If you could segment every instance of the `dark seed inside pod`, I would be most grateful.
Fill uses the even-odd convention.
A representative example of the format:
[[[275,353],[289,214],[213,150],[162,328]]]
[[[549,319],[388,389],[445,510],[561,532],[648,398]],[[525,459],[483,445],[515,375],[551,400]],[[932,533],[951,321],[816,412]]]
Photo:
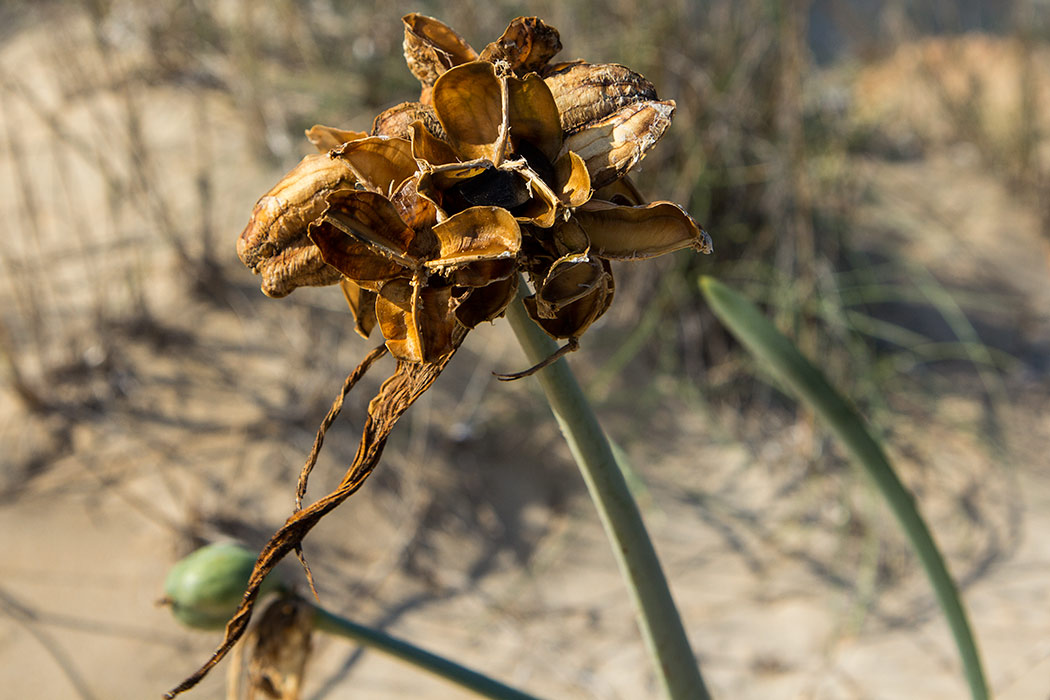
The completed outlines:
[[[492,168],[474,177],[457,184],[449,191],[466,206],[495,206],[510,210],[529,201],[530,195],[526,181],[514,172]]]
[[[529,167],[552,189],[556,189],[556,179],[555,168],[543,152],[529,141],[521,140],[516,143],[515,147],[515,151],[518,156],[524,158]]]

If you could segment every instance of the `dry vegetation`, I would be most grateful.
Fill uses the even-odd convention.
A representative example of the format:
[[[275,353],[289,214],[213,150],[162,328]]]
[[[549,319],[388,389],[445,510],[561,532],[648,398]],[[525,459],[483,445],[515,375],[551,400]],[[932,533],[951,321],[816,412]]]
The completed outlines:
[[[8,231],[0,256],[0,515],[7,555],[0,567],[0,680],[13,697],[157,697],[201,662],[217,639],[184,631],[153,604],[170,563],[205,540],[234,536],[257,548],[284,521],[293,502],[295,477],[341,379],[371,347],[353,334],[341,295],[332,289],[302,289],[280,302],[265,299],[232,247],[258,194],[310,149],[301,132],[316,122],[365,129],[374,113],[412,93],[414,80],[402,63],[400,15],[413,10],[438,16],[481,46],[518,14],[539,14],[563,33],[563,57],[622,62],[644,73],[678,108],[673,127],[635,178],[642,190],[685,204],[716,240],[713,260],[676,256],[643,268],[618,267],[617,303],[572,359],[609,431],[632,459],[639,495],[712,691],[724,698],[955,698],[964,692],[951,645],[920,573],[872,492],[808,415],[799,415],[718,329],[695,289],[699,272],[718,274],[759,301],[854,398],[885,436],[964,587],[994,689],[1003,698],[1046,698],[1050,693],[1045,585],[1050,575],[1050,491],[1045,447],[1050,443],[1050,263],[1047,19],[1018,2],[1016,32],[901,40],[818,69],[809,56],[804,10],[777,12],[761,1],[667,2],[655,11],[636,3],[522,3],[126,2],[0,3],[0,212]],[[503,323],[476,330],[433,389],[408,413],[370,484],[314,532],[306,544],[323,599],[332,610],[398,633],[544,697],[637,698],[655,692],[621,584],[574,467],[537,392],[527,381],[497,385],[491,374],[527,366]],[[340,643],[319,642],[306,697],[462,697],[447,686]],[[327,442],[312,488],[325,492],[354,454],[364,405],[385,368],[356,390]],[[196,694],[222,697],[217,676]]]

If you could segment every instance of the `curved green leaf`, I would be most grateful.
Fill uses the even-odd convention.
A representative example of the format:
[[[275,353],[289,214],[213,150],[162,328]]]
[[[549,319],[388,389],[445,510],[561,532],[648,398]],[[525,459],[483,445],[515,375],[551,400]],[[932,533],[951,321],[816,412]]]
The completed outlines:
[[[899,479],[880,444],[873,438],[852,406],[829,383],[823,374],[800,353],[792,341],[777,330],[749,300],[713,278],[703,277],[700,282],[701,289],[712,310],[735,337],[823,419],[872,479],[903,528],[924,568],[953,634],[974,700],[985,700],[989,694],[976,644],[955,584],[925,522],[918,510],[912,495]]]

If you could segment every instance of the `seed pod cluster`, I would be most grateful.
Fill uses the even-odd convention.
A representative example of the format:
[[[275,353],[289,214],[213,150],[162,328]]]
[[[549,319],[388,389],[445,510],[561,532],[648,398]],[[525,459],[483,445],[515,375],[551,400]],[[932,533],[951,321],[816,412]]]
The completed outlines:
[[[317,125],[306,134],[322,153],[305,159],[258,202],[237,249],[244,263],[263,276],[263,292],[280,297],[298,286],[340,283],[355,320],[355,330],[366,336],[378,327],[392,353],[402,361],[432,363],[450,354],[467,330],[501,315],[517,293],[519,272],[525,275],[533,291],[524,302],[529,315],[549,334],[572,344],[610,307],[615,289],[610,261],[643,259],[685,248],[710,253],[710,238],[682,208],[667,201],[645,204],[626,176],[670,128],[675,102],[659,99],[653,83],[623,65],[580,62],[549,63],[562,48],[558,31],[533,16],[514,19],[502,36],[478,51],[450,27],[433,18],[413,13],[403,18],[405,61],[422,86],[419,99],[394,106],[377,116],[367,133]]]

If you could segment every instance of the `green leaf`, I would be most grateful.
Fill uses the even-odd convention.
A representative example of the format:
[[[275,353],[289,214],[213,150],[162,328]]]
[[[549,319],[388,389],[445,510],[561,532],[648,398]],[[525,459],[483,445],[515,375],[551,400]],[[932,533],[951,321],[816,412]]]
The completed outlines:
[[[977,647],[955,584],[925,522],[917,508],[912,495],[901,482],[880,445],[872,436],[855,410],[830,384],[823,374],[800,353],[792,341],[777,330],[750,301],[713,278],[703,277],[700,282],[701,289],[712,310],[733,335],[824,420],[874,482],[904,530],[924,568],[953,634],[974,700],[985,700],[989,695]]]

